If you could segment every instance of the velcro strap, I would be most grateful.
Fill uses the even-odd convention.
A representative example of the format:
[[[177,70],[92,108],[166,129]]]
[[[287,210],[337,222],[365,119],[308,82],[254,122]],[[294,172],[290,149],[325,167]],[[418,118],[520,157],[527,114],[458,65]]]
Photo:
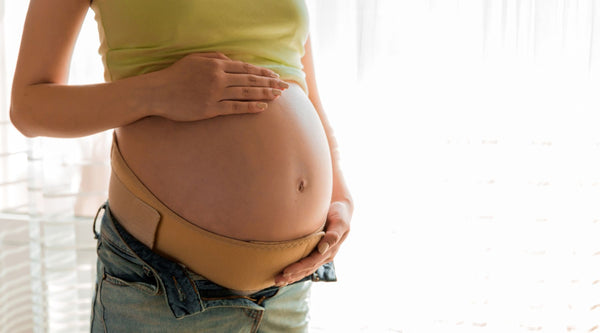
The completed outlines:
[[[138,198],[121,182],[116,174],[112,172],[109,185],[109,204],[111,211],[117,219],[120,224],[131,234],[140,241],[151,249],[153,249],[157,230],[161,217],[158,211]]]

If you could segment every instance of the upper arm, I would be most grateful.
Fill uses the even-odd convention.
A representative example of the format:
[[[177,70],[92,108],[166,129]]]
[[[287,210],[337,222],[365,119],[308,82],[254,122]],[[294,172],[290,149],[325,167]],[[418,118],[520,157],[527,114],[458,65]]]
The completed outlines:
[[[58,83],[63,84],[67,82],[70,62],[74,46],[83,21],[89,8],[89,0],[31,0],[26,17],[13,82],[13,92],[28,85],[39,83]]]

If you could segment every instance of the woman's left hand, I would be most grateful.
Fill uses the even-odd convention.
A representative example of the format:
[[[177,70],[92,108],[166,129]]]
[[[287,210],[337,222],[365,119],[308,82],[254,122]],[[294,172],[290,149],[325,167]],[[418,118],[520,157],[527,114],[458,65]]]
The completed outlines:
[[[346,238],[350,229],[350,224],[353,208],[351,203],[343,201],[335,201],[330,204],[325,227],[325,234],[314,251],[308,256],[297,262],[292,264],[284,269],[282,273],[275,277],[275,284],[278,286],[283,286],[301,279],[315,272],[318,268],[324,264],[332,261],[338,251],[340,246]]]

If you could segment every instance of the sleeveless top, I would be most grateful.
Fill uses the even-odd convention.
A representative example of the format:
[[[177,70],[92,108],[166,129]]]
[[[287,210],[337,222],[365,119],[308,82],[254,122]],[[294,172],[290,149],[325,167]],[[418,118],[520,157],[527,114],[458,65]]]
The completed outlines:
[[[107,82],[164,69],[189,53],[218,51],[230,58],[270,69],[279,74],[282,80],[290,80],[298,83],[308,95],[308,90],[301,61],[309,30],[308,12],[304,0],[94,0],[91,4],[98,27],[100,42],[99,50],[104,66],[104,77]]]

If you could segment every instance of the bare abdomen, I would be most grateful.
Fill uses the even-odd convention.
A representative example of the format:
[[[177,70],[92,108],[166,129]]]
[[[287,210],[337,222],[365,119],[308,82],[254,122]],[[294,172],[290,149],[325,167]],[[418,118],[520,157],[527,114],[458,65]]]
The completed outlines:
[[[196,122],[175,122],[159,117],[149,117],[116,130],[123,157],[140,180],[168,207],[190,222],[213,232],[238,239],[272,241],[294,239],[316,231],[325,221],[332,190],[332,174],[330,153],[325,133],[317,113],[307,96],[297,84],[290,82],[290,87],[263,112],[258,114],[229,115]]]

